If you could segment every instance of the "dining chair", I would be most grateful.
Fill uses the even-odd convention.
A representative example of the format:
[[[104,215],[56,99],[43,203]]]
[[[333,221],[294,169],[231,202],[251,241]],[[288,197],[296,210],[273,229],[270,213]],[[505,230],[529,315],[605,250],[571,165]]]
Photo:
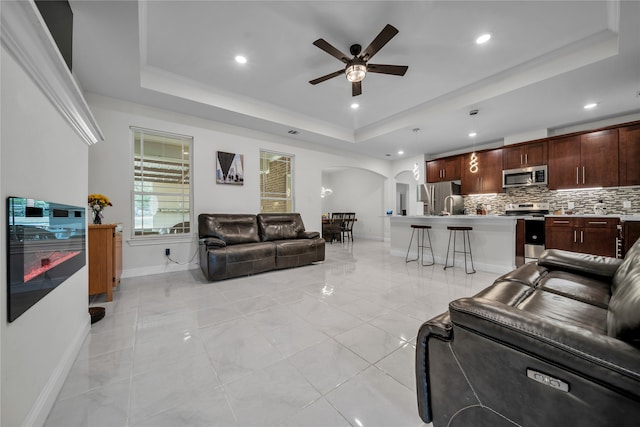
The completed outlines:
[[[353,243],[353,226],[356,218],[356,214],[352,212],[344,213],[342,222],[341,231],[343,242],[347,239],[351,240]]]

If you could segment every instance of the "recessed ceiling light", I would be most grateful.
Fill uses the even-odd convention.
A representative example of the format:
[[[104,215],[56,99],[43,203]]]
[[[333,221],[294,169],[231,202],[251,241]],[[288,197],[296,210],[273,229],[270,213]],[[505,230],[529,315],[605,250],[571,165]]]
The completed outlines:
[[[354,110],[359,108],[359,104],[357,103],[352,103],[350,106],[351,109],[355,109]]]
[[[589,110],[587,109],[592,109],[596,107],[599,104],[595,103],[591,103],[584,105],[584,107],[582,108]]]
[[[476,39],[476,43],[479,44],[483,44],[487,42],[491,39],[491,34],[487,33],[480,36]]]
[[[236,62],[240,63],[241,64],[245,64],[247,62],[247,58],[241,55],[237,55],[235,58]]]
[[[471,132],[467,135],[470,137],[472,137],[472,138],[477,136],[477,133],[475,132]]]
[[[396,153],[399,155],[403,155],[404,153],[404,151],[400,150]]]

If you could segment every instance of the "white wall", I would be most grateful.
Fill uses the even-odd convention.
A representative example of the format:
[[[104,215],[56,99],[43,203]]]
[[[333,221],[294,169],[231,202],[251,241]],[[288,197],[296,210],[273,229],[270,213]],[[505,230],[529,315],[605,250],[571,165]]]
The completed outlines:
[[[397,183],[408,184],[409,188],[407,192],[407,215],[423,215],[423,203],[417,201],[417,187],[421,184],[426,182],[425,160],[423,156],[415,156],[394,161],[391,166],[392,185],[395,187]],[[416,181],[413,170],[417,163],[418,178]],[[402,212],[397,212],[394,207],[394,215],[398,215]]]
[[[359,168],[389,178],[389,161],[314,149],[311,145],[285,136],[277,137],[215,122],[134,104],[97,95],[88,95],[87,100],[105,136],[105,142],[91,147],[89,153],[89,191],[107,195],[114,205],[104,212],[106,222],[122,222],[126,242],[123,246],[123,277],[157,273],[174,269],[197,268],[197,256],[189,266],[168,265],[164,256],[164,248],[169,247],[173,258],[183,262],[190,260],[197,250],[197,240],[194,234],[188,241],[169,243],[165,240],[157,244],[135,245],[131,241],[131,209],[132,168],[129,127],[134,126],[192,136],[194,140],[193,154],[194,222],[198,213],[259,213],[259,151],[263,149],[295,155],[294,172],[294,196],[295,210],[301,214],[308,230],[321,231],[322,200],[320,194],[323,170],[335,168]],[[244,186],[215,184],[215,158],[217,150],[244,154],[245,174]],[[384,231],[371,224],[371,234],[380,239]],[[383,184],[384,200],[390,198]],[[377,204],[373,209],[379,210]],[[373,196],[379,199],[379,194]]]
[[[385,204],[385,189],[387,177],[370,171],[357,168],[346,168],[322,172],[322,186],[333,189],[332,195],[322,199],[322,213],[335,212],[355,212],[357,220],[353,228],[354,238],[365,238],[383,240],[384,236],[384,227],[383,216],[386,211]]]
[[[7,322],[6,259],[3,255],[0,265],[1,284],[0,291],[1,383],[1,424],[5,426],[37,425],[48,412],[89,328],[88,303],[88,271],[86,265],[10,324]],[[4,206],[7,196],[21,196],[86,207],[88,147],[72,130],[60,114],[3,48],[1,54],[1,83],[2,89],[1,106],[0,189],[3,207],[0,211],[0,241],[6,242],[6,210]]]

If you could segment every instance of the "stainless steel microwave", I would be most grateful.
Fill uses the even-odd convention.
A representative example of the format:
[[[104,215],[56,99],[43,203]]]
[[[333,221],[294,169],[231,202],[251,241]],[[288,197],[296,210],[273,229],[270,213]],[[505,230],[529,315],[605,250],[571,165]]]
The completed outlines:
[[[548,180],[547,165],[537,166],[525,168],[512,169],[508,170],[503,170],[503,188],[512,187],[538,185],[548,185]]]

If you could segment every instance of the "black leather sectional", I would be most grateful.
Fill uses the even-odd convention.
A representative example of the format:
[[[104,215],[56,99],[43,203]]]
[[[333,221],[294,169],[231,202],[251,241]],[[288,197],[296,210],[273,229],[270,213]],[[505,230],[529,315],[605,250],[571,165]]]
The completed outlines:
[[[416,354],[417,397],[420,417],[436,427],[453,426],[493,427],[506,426],[558,427],[575,426],[625,426],[640,425],[640,240],[627,254],[624,260],[557,250],[548,250],[535,262],[527,264],[499,278],[490,286],[474,296],[451,301],[448,311],[424,323],[419,329]]]
[[[284,213],[282,214],[200,214],[198,218],[200,267],[208,280],[213,281],[254,274],[276,269],[291,268],[325,260],[325,242],[318,232],[307,232],[299,213]]]

